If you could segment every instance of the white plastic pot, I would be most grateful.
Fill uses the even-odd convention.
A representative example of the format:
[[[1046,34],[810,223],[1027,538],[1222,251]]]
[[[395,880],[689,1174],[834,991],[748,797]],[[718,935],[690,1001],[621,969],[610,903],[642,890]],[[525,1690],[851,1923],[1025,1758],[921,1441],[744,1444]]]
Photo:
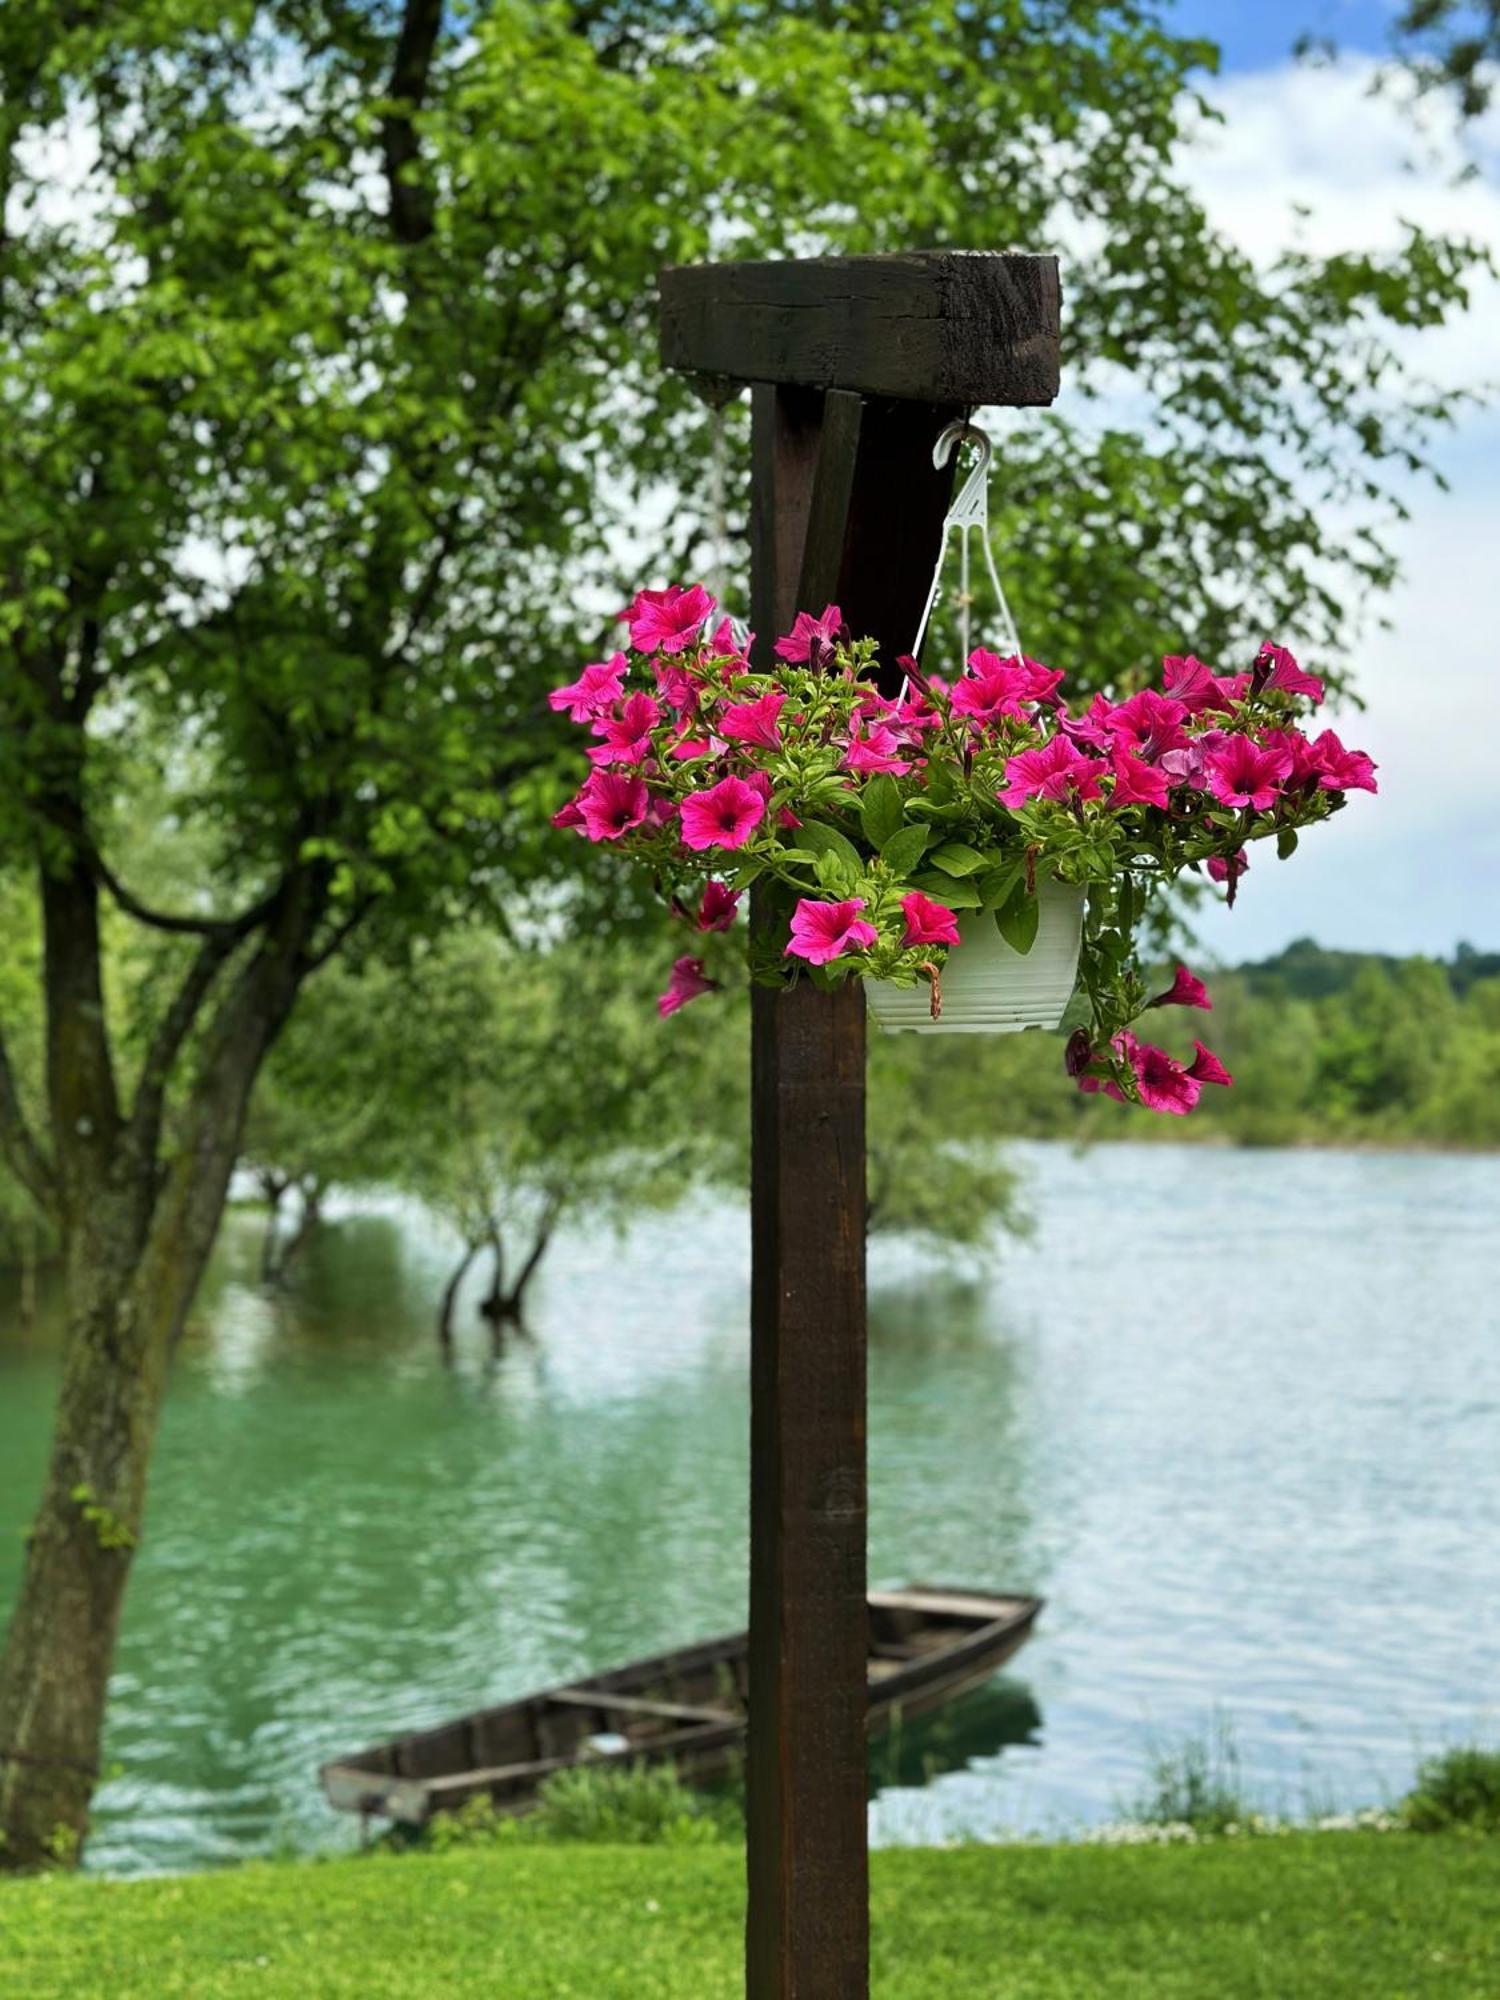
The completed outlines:
[[[1082,888],[1048,880],[1038,884],[1039,919],[1037,935],[1029,954],[1019,954],[1003,940],[991,912],[961,913],[959,946],[951,948],[941,972],[942,1013],[935,1021],[931,1015],[931,986],[925,977],[911,989],[886,981],[865,981],[870,1010],[886,1031],[996,1033],[1058,1026],[1076,984],[1086,892]]]

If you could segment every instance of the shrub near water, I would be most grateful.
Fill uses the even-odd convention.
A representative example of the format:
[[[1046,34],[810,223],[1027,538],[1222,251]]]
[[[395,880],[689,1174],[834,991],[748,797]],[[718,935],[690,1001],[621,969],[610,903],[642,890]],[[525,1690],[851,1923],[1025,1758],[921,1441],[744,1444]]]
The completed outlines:
[[[1416,1785],[1401,1803],[1400,1814],[1407,1828],[1422,1833],[1461,1831],[1500,1835],[1500,1751],[1459,1746],[1425,1760],[1419,1767]]]
[[[458,1811],[434,1817],[415,1844],[436,1852],[499,1842],[535,1843],[576,1842],[617,1845],[696,1846],[743,1838],[743,1815],[733,1795],[699,1792],[686,1788],[671,1765],[637,1766],[627,1769],[572,1768],[553,1774],[540,1788],[536,1810],[518,1818],[498,1812],[488,1797],[474,1798]]]

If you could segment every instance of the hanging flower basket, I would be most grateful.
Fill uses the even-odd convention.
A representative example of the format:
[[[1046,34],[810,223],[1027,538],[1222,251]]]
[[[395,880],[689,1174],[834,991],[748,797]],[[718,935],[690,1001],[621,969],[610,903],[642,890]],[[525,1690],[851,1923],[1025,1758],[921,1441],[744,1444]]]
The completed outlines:
[[[867,980],[866,992],[870,1010],[884,1030],[935,1033],[1000,1033],[1031,1029],[1057,1029],[1077,984],[1086,893],[1082,887],[1054,881],[1037,885],[1038,927],[1032,947],[1024,954],[1006,942],[992,913],[971,914],[958,919],[958,941],[932,987],[904,986],[891,981]]]
[[[1089,1017],[1069,1038],[1064,1060],[1078,1087],[1179,1115],[1229,1072],[1200,1042],[1190,1063],[1136,1038],[1132,1023],[1157,1006],[1209,1007],[1203,983],[1185,969],[1156,993],[1137,962],[1136,932],[1153,897],[1185,873],[1204,872],[1234,899],[1250,844],[1271,838],[1285,859],[1302,829],[1329,818],[1351,790],[1376,790],[1372,760],[1325,729],[1314,738],[1298,726],[1322,698],[1322,685],[1279,646],[1263,645],[1246,671],[1221,676],[1192,656],[1168,658],[1160,686],[1078,708],[1063,696],[1063,674],[1019,653],[974,648],[950,685],[909,661],[899,698],[879,692],[873,642],[848,633],[837,606],[799,615],[766,669],[751,669],[748,643],[700,587],[641,592],[628,615],[631,649],[588,667],[550,703],[587,731],[592,774],[554,819],[644,867],[700,941],[680,956],[658,1006],[665,1017],[720,983],[743,893],[754,883],[764,911],[741,954],[758,983],[865,981],[875,1015],[888,1026],[978,1031],[1058,1025],[1078,974]]]

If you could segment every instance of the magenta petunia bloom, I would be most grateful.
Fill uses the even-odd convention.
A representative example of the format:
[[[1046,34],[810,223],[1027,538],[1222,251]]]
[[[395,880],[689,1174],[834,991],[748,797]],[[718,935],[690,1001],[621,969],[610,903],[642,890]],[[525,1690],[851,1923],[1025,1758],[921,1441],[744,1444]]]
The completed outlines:
[[[1246,735],[1235,734],[1229,737],[1206,758],[1209,789],[1222,803],[1237,807],[1249,807],[1257,811],[1266,810],[1276,802],[1281,786],[1291,774],[1292,757],[1284,748],[1262,749]]]
[[[875,926],[858,916],[865,907],[864,899],[855,898],[837,902],[823,902],[803,898],[798,901],[791,922],[791,936],[783,954],[799,957],[812,964],[821,965],[877,942],[879,934]]]
[[[1330,729],[1323,731],[1310,747],[1311,760],[1321,789],[1342,791],[1355,789],[1378,793],[1378,787],[1374,774],[1377,767],[1366,752],[1345,749],[1336,733]]]
[[[1136,753],[1149,762],[1155,762],[1165,754],[1187,748],[1190,740],[1183,726],[1188,711],[1182,702],[1148,689],[1139,692],[1114,708],[1109,717],[1108,728],[1116,744]]]
[[[1006,760],[1007,788],[997,794],[1002,803],[1017,808],[1036,796],[1057,800],[1092,800],[1100,795],[1100,781],[1110,768],[1101,761],[1083,756],[1065,736],[1058,736],[1041,748],[1020,753]]]
[[[671,658],[658,658],[654,663],[654,672],[659,691],[670,707],[680,716],[696,709],[698,697],[697,688],[686,666],[679,660]]]
[[[637,594],[629,613],[631,644],[641,653],[680,653],[694,644],[715,605],[714,599],[701,584],[690,587],[672,586],[660,591],[644,590]]]
[[[714,723],[718,733],[727,739],[770,750],[780,749],[783,743],[778,719],[787,698],[784,693],[772,690],[754,701],[729,705]]]
[[[1190,713],[1197,713],[1206,708],[1224,706],[1220,684],[1209,667],[1194,655],[1181,656],[1165,656],[1163,660],[1163,686],[1167,694],[1182,705]]]
[[[621,698],[628,664],[624,653],[616,653],[609,662],[588,664],[575,682],[551,691],[548,696],[548,704],[554,711],[567,713],[570,720],[581,723],[610,708]]]
[[[1179,1005],[1212,1011],[1212,1003],[1205,984],[1186,967],[1179,964],[1171,987],[1151,1000],[1148,1005],[1152,1007]]]
[[[1110,724],[1114,712],[1113,706],[1103,694],[1096,694],[1085,714],[1079,717],[1071,716],[1065,704],[1057,711],[1057,727],[1068,739],[1085,748],[1107,754],[1113,745]]]
[[[577,802],[587,836],[594,842],[618,838],[645,821],[650,801],[646,783],[638,777],[606,770],[595,770],[579,794]]]
[[[719,982],[705,977],[705,961],[700,957],[685,955],[675,961],[667,989],[657,998],[658,1015],[664,1019],[694,999],[718,988]]]
[[[651,751],[650,730],[663,719],[660,705],[647,694],[638,691],[626,700],[617,716],[600,715],[592,722],[593,733],[604,739],[601,744],[589,748],[587,755],[596,764],[640,764]]]
[[[1289,650],[1268,641],[1262,645],[1256,657],[1255,668],[1267,674],[1262,686],[1267,690],[1308,697],[1316,705],[1324,699],[1324,684],[1322,680],[1305,672]]]
[[[682,839],[685,846],[698,851],[714,847],[738,848],[748,841],[766,813],[766,800],[757,789],[742,779],[730,775],[711,787],[683,799],[681,810]]]
[[[567,803],[551,816],[550,823],[556,829],[563,830],[582,827],[584,823],[583,813],[577,797]]]
[[[1136,1043],[1130,1057],[1141,1102],[1146,1108],[1170,1115],[1184,1116],[1196,1106],[1201,1093],[1201,1082],[1165,1051],[1150,1044]]]
[[[901,776],[912,769],[911,763],[900,756],[901,742],[889,728],[877,727],[863,736],[852,736],[847,746],[841,768],[863,775],[886,773]]]
[[[1218,1058],[1199,1041],[1194,1039],[1194,1047],[1196,1052],[1194,1062],[1187,1067],[1187,1075],[1201,1084],[1209,1083],[1228,1087],[1233,1085],[1233,1078]]]
[[[1227,885],[1227,906],[1232,908],[1236,899],[1238,882],[1242,876],[1248,872],[1250,866],[1245,848],[1241,847],[1233,857],[1210,856],[1207,862],[1207,872],[1214,882]]]
[[[1169,804],[1170,776],[1165,770],[1122,748],[1116,748],[1111,762],[1114,784],[1109,803],[1116,807],[1141,804],[1164,808]]]
[[[828,651],[833,647],[842,624],[842,612],[837,605],[829,604],[818,619],[805,612],[797,612],[792,632],[776,640],[773,651],[777,657],[788,662],[820,664]]]
[[[721,621],[707,643],[707,652],[720,659],[745,660],[753,644],[754,634],[746,632],[741,643],[736,637],[733,621],[727,615]]]
[[[937,944],[956,946],[960,941],[957,916],[951,909],[919,892],[913,891],[902,898],[901,906],[905,924],[903,947]]]
[[[708,932],[727,930],[732,925],[741,900],[740,892],[733,891],[724,883],[711,879],[706,883],[696,919],[697,929]]]
[[[1022,719],[1025,714],[1025,705],[1032,697],[1032,680],[1019,657],[1001,658],[983,649],[976,649],[970,656],[965,671],[954,684],[950,694],[950,705],[954,714],[966,716],[977,725],[993,724],[1003,719]]]

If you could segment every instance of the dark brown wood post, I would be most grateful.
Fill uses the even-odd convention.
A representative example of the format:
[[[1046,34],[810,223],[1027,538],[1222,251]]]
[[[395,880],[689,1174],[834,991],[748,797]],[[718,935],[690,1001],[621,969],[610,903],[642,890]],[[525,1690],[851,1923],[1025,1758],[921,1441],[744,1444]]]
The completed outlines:
[[[752,1017],[752,1419],[747,1990],[750,2000],[865,2000],[868,1990],[865,1343],[865,1020],[862,988],[852,983],[826,995],[804,981],[786,991],[756,989]],[[980,403],[1046,403],[1057,390],[1058,278],[1052,258],[928,253],[908,256],[691,267],[662,274],[662,350],[668,366],[753,383],[752,612],[759,665],[798,611],[838,601],[852,630],[879,639],[886,673],[912,644],[937,552],[953,471],[933,469],[931,448],[943,424]],[[751,921],[768,926],[771,913],[758,904]]]

